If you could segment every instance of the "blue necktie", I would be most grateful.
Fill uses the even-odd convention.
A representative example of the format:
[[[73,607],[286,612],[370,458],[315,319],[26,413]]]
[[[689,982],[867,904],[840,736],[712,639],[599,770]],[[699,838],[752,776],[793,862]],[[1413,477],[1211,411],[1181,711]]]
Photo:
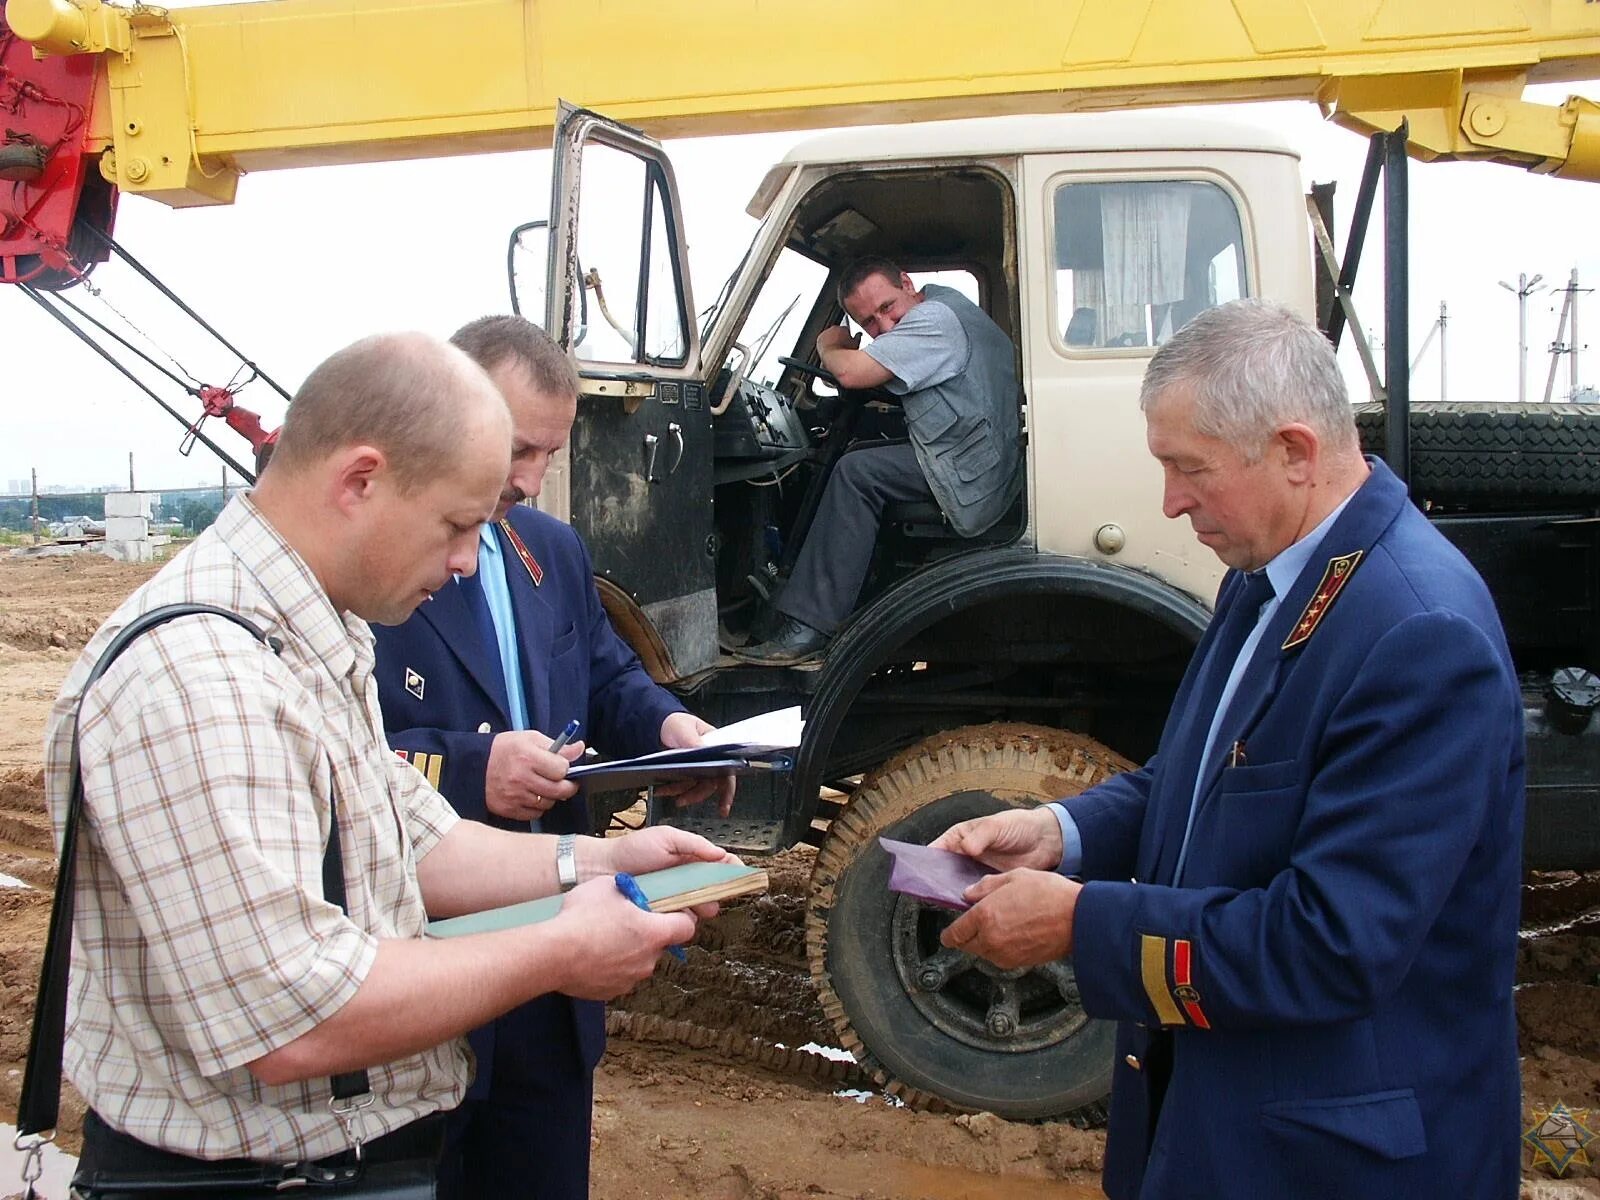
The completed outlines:
[[[488,669],[499,686],[498,698],[503,707],[508,704],[506,683],[501,662],[499,643],[490,608],[478,574],[457,576],[457,585],[461,590],[471,612],[482,650],[489,665]]]
[[[1197,776],[1204,765],[1200,761],[1213,716],[1239,654],[1259,618],[1262,606],[1273,596],[1273,588],[1265,570],[1242,576],[1242,584],[1236,585],[1190,695],[1181,733],[1175,740],[1176,757],[1170,777],[1172,790],[1178,793],[1165,816],[1167,825],[1153,878],[1155,883],[1171,883],[1185,836]]]

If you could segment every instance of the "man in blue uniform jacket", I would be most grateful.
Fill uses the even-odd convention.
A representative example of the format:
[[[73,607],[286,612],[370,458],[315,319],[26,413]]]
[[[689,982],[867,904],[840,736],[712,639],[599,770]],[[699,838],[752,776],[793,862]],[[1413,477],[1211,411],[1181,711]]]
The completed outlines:
[[[652,681],[634,653],[615,633],[601,605],[586,548],[570,526],[517,502],[538,495],[551,455],[564,446],[574,419],[578,383],[569,358],[537,327],[519,317],[487,317],[464,326],[451,340],[484,368],[505,399],[513,419],[512,469],[498,508],[481,533],[477,571],[440,590],[403,625],[375,628],[380,703],[389,744],[428,778],[463,816],[502,828],[564,834],[587,832],[585,812],[565,771],[585,746],[581,739],[552,754],[550,737],[575,717],[598,747],[613,758],[696,744],[708,727]],[[471,1034],[478,1070],[465,1102],[452,1116],[440,1181],[446,1198],[579,1197],[588,1195],[592,1072],[604,1048],[604,1005],[548,994]],[[731,779],[720,785],[705,783],[678,799],[689,803],[720,787],[725,812],[732,795]]]
[[[1103,1186],[1110,1197],[1506,1199],[1519,1188],[1519,1082],[1512,995],[1523,809],[1523,744],[1519,687],[1493,603],[1474,570],[1416,510],[1392,472],[1361,457],[1342,381],[1329,343],[1303,319],[1279,307],[1245,300],[1203,313],[1155,354],[1141,392],[1150,450],[1165,471],[1165,514],[1189,517],[1198,537],[1229,566],[1213,619],[1181,684],[1154,757],[1144,767],[1057,804],[957,824],[936,843],[1003,869],[968,891],[976,905],[944,931],[945,943],[1011,968],[1072,955],[1086,1013],[1121,1022]]]

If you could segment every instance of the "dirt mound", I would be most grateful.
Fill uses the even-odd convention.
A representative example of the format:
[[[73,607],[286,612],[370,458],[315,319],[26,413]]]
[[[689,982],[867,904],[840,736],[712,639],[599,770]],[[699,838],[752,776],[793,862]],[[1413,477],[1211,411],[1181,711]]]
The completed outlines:
[[[0,850],[16,849],[53,854],[51,826],[46,812],[42,768],[12,768],[0,771]]]
[[[0,572],[0,644],[26,650],[81,648],[99,625],[130,592],[159,568],[154,564],[123,564],[94,553],[43,559],[6,559]]]
[[[84,646],[102,622],[103,617],[87,615],[68,609],[45,615],[26,614],[20,617],[0,612],[0,643],[22,650],[65,649],[78,649]]]

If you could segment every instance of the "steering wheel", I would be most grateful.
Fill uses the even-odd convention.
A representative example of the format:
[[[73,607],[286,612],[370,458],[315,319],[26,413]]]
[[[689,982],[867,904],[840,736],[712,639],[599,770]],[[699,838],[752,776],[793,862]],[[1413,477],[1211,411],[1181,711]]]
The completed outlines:
[[[779,356],[778,362],[785,366],[822,381],[842,392],[846,390],[833,373],[820,365],[788,356]]]

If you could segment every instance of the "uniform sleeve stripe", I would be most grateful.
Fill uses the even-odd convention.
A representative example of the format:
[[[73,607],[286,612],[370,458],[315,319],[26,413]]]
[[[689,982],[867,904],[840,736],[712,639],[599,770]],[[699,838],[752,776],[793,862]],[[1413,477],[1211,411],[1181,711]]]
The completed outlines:
[[[429,759],[425,773],[429,783],[435,790],[439,790],[443,759],[443,754],[434,754]]]
[[[1146,934],[1141,936],[1141,977],[1144,988],[1161,1025],[1184,1025],[1185,1021],[1167,986],[1166,975],[1166,938]]]
[[[1173,976],[1176,995],[1181,1001],[1191,1023],[1199,1029],[1210,1029],[1209,1023],[1200,1006],[1197,992],[1191,985],[1191,942],[1186,939],[1176,939],[1174,943],[1173,962]]]

